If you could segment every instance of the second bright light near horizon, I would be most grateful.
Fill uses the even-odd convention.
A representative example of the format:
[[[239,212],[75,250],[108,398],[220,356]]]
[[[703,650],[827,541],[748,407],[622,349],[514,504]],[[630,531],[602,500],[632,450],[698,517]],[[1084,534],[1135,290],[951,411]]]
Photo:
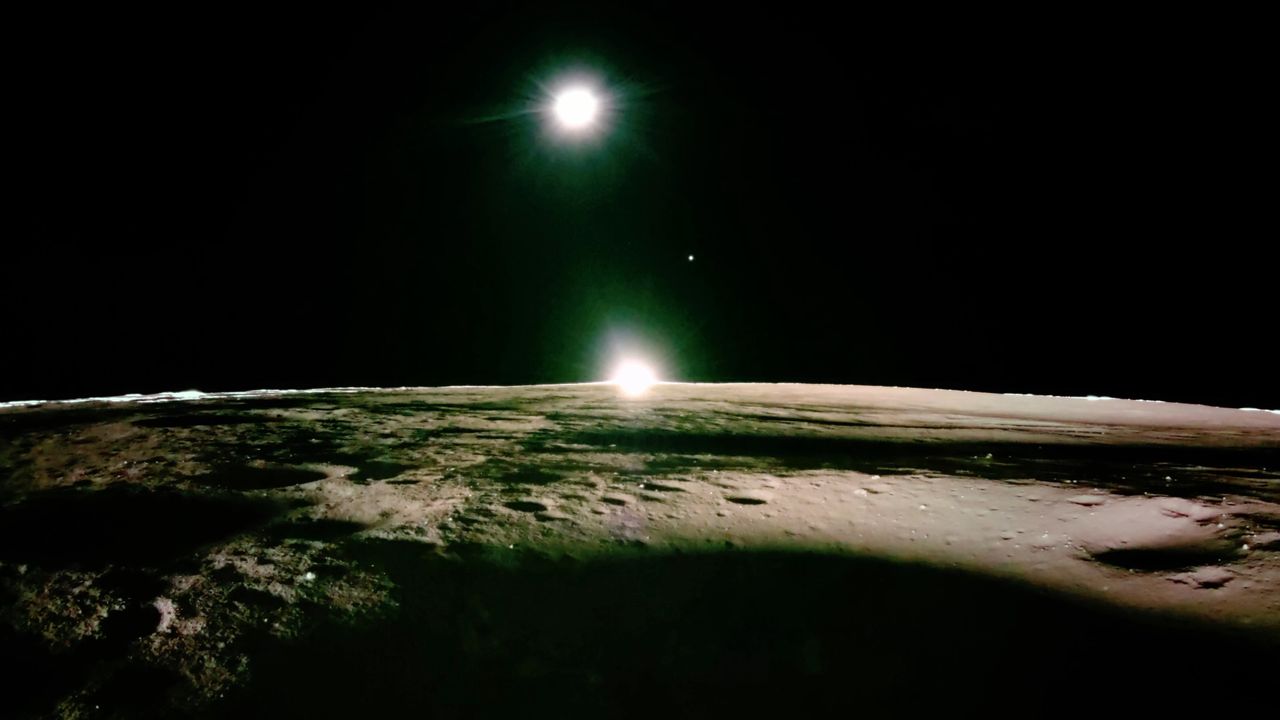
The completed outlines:
[[[609,381],[618,387],[623,394],[632,397],[642,395],[646,392],[655,384],[659,382],[655,371],[645,363],[633,360],[621,362],[614,370]]]

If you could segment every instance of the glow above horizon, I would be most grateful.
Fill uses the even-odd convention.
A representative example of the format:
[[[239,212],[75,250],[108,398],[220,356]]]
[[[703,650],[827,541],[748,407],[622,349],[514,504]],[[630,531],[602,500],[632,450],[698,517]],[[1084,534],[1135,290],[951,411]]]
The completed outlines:
[[[651,367],[639,361],[630,360],[620,363],[611,375],[610,382],[616,385],[625,396],[636,397],[644,394],[655,384],[659,381],[655,372]]]

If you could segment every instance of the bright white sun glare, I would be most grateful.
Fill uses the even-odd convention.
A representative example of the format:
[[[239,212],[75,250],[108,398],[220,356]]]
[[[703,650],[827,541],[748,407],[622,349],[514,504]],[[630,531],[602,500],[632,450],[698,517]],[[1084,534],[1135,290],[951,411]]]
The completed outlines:
[[[588,89],[581,87],[575,87],[566,90],[557,95],[554,101],[553,111],[559,123],[567,129],[575,130],[584,128],[592,124],[598,114],[599,102],[595,95]]]
[[[638,396],[644,394],[650,387],[658,382],[656,374],[652,368],[639,361],[630,360],[620,363],[613,373],[610,381],[617,386],[627,396]]]

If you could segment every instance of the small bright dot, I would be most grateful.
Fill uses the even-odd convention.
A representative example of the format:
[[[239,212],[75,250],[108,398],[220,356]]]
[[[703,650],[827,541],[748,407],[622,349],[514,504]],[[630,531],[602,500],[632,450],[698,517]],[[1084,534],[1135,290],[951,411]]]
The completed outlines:
[[[653,385],[658,382],[656,374],[653,369],[643,363],[636,361],[626,361],[617,367],[610,381],[617,386],[627,396],[637,396],[643,394]]]
[[[567,129],[581,129],[591,124],[596,118],[599,107],[599,101],[591,91],[585,88],[571,88],[561,93],[556,97],[553,108],[553,112],[560,123]]]
[[[694,255],[689,255],[687,260],[691,262],[694,261]]]

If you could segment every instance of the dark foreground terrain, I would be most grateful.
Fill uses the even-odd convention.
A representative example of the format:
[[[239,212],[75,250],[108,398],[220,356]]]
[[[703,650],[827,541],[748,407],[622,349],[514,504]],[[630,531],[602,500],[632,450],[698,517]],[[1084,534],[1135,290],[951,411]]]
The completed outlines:
[[[789,716],[818,708],[873,717],[929,710],[960,716],[1172,711],[1177,716],[1271,707],[1280,640],[1280,415],[1172,404],[839,386],[667,384],[631,399],[607,385],[200,394],[0,408],[0,648],[7,686],[0,715],[24,717],[416,717],[508,714],[701,717],[726,713]]]

